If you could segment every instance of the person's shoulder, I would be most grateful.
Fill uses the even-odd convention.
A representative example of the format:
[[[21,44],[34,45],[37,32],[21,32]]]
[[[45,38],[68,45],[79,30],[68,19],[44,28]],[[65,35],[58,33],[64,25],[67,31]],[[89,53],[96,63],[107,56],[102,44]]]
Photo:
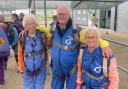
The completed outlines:
[[[42,31],[49,31],[50,27],[46,27],[43,25],[37,25],[36,29],[38,29]]]
[[[37,34],[41,36],[46,36],[46,33],[39,30],[37,30]]]
[[[10,28],[11,32],[17,33],[17,28],[14,26],[13,26]]]
[[[11,29],[16,28],[16,25],[12,23],[9,23],[8,25],[8,29],[9,29],[13,30]]]

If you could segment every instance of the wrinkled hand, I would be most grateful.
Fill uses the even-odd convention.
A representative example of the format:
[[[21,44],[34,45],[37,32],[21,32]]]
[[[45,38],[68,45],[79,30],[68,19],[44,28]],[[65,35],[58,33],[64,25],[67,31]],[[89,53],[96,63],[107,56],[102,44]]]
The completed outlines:
[[[27,29],[24,29],[19,35],[19,37],[22,37],[26,35],[27,31]]]
[[[103,49],[102,47],[102,52],[103,56],[109,58],[111,55],[112,57],[112,51],[111,47],[104,47]]]

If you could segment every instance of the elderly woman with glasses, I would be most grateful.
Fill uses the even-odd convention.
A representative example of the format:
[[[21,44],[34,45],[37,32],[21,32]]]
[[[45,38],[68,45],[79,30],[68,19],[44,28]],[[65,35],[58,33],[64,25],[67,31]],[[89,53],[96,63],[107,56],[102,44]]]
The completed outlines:
[[[111,57],[107,58],[102,55],[102,51],[98,44],[99,34],[96,28],[97,27],[89,27],[87,31],[85,33],[85,39],[87,46],[83,47],[81,47],[81,50],[79,56],[79,61],[81,61],[81,63],[83,72],[82,70],[82,75],[81,79],[82,78],[84,83],[86,87],[86,89],[118,89],[119,78],[117,68],[116,59],[114,55],[114,53]],[[76,88],[79,89],[81,88]],[[80,59],[81,57],[81,60]]]
[[[23,20],[23,25],[26,30],[27,28],[27,32],[25,36],[24,37],[20,37],[18,43],[18,69],[19,73],[23,74],[24,89],[44,89],[44,85],[46,77],[46,63],[47,59],[46,48],[46,38],[45,34],[40,32],[41,31],[36,30],[36,25],[37,25],[35,16],[31,14],[28,14],[27,16],[26,14]]]

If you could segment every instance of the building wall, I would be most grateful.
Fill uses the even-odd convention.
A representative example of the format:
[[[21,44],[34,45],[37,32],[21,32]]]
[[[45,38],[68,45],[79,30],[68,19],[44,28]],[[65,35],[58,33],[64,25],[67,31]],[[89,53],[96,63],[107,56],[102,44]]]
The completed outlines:
[[[111,12],[110,25],[110,29],[113,30],[114,30],[114,24],[115,12],[115,7],[113,7],[111,8]]]
[[[73,10],[73,14],[72,17],[74,21],[78,24],[83,25],[87,25],[88,23],[88,11],[86,10]]]
[[[128,1],[123,3],[122,3],[118,5],[117,19],[117,31],[122,32],[128,32]],[[114,7],[112,8],[111,9],[111,19],[110,26],[111,30],[114,30],[114,25],[115,11],[115,7]]]
[[[91,16],[92,18],[93,13],[95,13],[95,10],[94,9],[86,10],[88,9],[84,10],[80,9],[81,10],[73,10],[73,16],[72,14],[73,21],[74,19],[76,23],[82,25],[88,25],[88,21]],[[100,18],[100,10],[96,10],[96,15],[98,19],[99,20]],[[98,27],[100,23],[99,22],[98,20],[98,25],[97,23]]]
[[[126,2],[125,2],[119,5],[118,8],[118,14],[117,19],[118,17],[117,24],[117,31],[124,32],[128,32],[128,1]]]

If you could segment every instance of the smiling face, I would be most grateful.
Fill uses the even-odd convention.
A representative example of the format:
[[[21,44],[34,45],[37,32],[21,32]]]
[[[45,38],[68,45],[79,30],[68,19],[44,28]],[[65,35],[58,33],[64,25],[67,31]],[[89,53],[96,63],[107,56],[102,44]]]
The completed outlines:
[[[22,23],[23,27],[30,32],[32,32],[36,30],[37,23],[36,18],[33,14],[28,14],[24,16]]]
[[[64,6],[61,6],[57,8],[57,21],[60,23],[58,24],[66,25],[70,17],[70,13],[68,7]]]
[[[29,30],[27,31],[34,30],[36,29],[36,23],[34,19],[28,19],[26,22],[26,28]]]
[[[87,40],[85,40],[88,47],[91,48],[95,48],[97,46],[98,40],[98,36],[96,32],[94,31],[87,31],[85,35],[85,39]]]

